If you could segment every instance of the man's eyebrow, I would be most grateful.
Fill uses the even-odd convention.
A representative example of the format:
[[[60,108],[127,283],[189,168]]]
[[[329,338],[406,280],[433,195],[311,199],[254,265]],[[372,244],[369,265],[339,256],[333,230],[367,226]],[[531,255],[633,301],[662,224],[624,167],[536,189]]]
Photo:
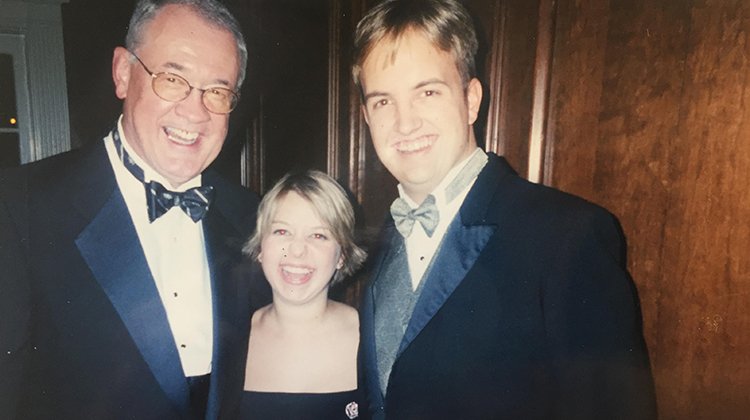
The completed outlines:
[[[385,92],[378,91],[375,91],[365,94],[364,98],[365,102],[374,97],[378,97],[387,96],[389,95]]]
[[[421,82],[419,83],[413,88],[414,90],[422,88],[429,85],[435,84],[439,84],[447,86],[449,85],[446,82],[441,79],[437,78],[433,78]]]
[[[411,90],[417,90],[425,87],[430,85],[437,84],[448,86],[446,82],[441,79],[437,78],[432,78],[420,82],[415,85]],[[373,91],[365,94],[364,99],[366,101],[374,97],[389,96],[388,93],[381,91]]]

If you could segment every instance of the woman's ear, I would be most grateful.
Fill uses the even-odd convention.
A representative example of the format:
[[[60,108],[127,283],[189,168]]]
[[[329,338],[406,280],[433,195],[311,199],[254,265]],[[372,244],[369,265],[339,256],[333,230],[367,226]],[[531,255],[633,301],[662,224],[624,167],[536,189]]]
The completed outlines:
[[[344,264],[344,258],[342,254],[339,258],[338,263],[337,261],[336,268],[337,270],[342,268]]]

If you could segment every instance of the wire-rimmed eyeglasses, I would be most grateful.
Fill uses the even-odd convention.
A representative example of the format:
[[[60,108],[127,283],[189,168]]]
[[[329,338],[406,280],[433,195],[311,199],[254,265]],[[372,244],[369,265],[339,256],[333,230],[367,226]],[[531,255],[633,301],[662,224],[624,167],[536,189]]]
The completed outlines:
[[[178,102],[187,98],[192,90],[196,89],[200,91],[203,105],[210,112],[217,114],[229,114],[236,106],[240,96],[235,92],[229,89],[221,87],[211,87],[204,89],[193,86],[184,78],[173,73],[167,72],[153,73],[136,54],[130,52],[143,67],[146,72],[152,77],[152,89],[157,96],[167,101],[174,102]]]

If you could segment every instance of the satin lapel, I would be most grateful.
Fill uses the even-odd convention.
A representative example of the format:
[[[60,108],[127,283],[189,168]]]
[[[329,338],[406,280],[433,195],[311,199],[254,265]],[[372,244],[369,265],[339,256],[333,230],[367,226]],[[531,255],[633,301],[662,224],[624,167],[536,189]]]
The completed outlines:
[[[236,378],[229,379],[228,375],[244,374],[244,370],[234,364],[244,352],[242,336],[249,333],[249,298],[246,287],[239,287],[239,279],[232,275],[231,269],[242,260],[241,245],[244,238],[240,238],[238,233],[219,211],[212,209],[204,220],[204,235],[206,239],[207,253],[211,274],[212,290],[214,339],[211,378],[206,418],[211,419],[218,417],[220,407],[233,405],[224,401],[231,393],[227,392],[227,383],[234,383]]]
[[[472,267],[487,243],[497,229],[496,216],[488,212],[495,197],[501,178],[510,173],[510,169],[505,167],[504,161],[493,154],[488,154],[489,159],[464,201],[459,212],[449,227],[435,256],[424,285],[401,343],[398,354],[400,355],[444,304]]]
[[[408,346],[441,307],[464,278],[495,231],[494,226],[463,226],[458,218],[453,222],[445,236],[434,260],[422,292],[416,304],[399,349],[398,355]]]
[[[120,190],[115,188],[98,213],[76,239],[76,245],[92,272],[111,302],[161,387],[174,405],[184,412],[189,408],[189,393],[179,357],[162,303]]]

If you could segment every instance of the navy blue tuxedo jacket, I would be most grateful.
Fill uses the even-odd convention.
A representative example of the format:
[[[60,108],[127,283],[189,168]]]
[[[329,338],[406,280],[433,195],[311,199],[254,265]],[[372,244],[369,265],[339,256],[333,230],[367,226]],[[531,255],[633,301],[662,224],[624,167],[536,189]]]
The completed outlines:
[[[633,283],[626,272],[624,240],[615,218],[603,209],[581,199],[519,178],[503,158],[491,155],[444,237],[406,330],[391,373],[385,398],[378,384],[373,318],[374,310],[373,289],[379,287],[379,271],[388,255],[390,238],[398,234],[390,217],[386,220],[380,249],[371,268],[371,283],[364,293],[361,316],[361,358],[371,410],[375,418],[402,419],[638,419],[655,417],[655,400],[646,347],[642,335],[639,304]]]
[[[150,419],[190,418],[189,390],[164,309],[102,142],[83,149],[54,157],[0,174],[0,418],[125,418]],[[204,173],[204,184],[216,187],[215,199],[203,223],[212,282],[214,329],[214,349],[207,418],[221,417],[221,410],[242,386],[246,337],[249,332],[251,279],[231,276],[232,267],[242,258],[241,245],[254,228],[258,196],[228,182],[209,170]]]

